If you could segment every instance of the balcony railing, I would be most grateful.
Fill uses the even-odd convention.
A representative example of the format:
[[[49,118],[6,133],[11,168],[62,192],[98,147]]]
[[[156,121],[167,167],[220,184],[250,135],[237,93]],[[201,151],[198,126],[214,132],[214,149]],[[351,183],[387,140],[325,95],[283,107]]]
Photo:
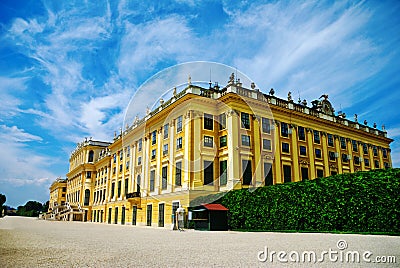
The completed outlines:
[[[136,198],[141,196],[140,193],[141,192],[130,192],[132,193],[127,193],[126,196],[127,199],[132,198]]]

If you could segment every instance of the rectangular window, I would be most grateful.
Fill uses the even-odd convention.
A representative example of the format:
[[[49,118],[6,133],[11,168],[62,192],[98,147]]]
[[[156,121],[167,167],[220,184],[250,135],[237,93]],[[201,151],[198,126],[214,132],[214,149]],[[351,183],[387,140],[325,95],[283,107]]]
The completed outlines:
[[[204,136],[204,146],[207,147],[211,147],[212,149],[213,145],[213,137],[209,136]]]
[[[156,149],[153,149],[151,153],[151,159],[155,159],[156,157]]]
[[[225,113],[221,114],[219,116],[219,129],[221,130],[226,129],[226,117]]]
[[[316,148],[315,151],[315,157],[319,159],[323,158],[322,157],[322,154],[321,149]]]
[[[292,178],[291,180],[291,166],[287,165],[283,165],[284,181],[285,183],[290,182],[291,182]]]
[[[181,137],[177,139],[176,149],[178,150],[182,148],[182,137]]]
[[[138,158],[138,165],[141,165],[142,161],[142,157],[140,155]]]
[[[310,180],[309,179],[309,169],[306,167],[301,167],[301,171],[302,181]]]
[[[319,144],[320,144],[320,132],[315,130],[313,131],[314,135],[314,143]]]
[[[123,158],[123,151],[122,150],[118,152],[120,157],[120,160],[124,159]]]
[[[248,113],[246,113],[242,112],[241,115],[241,124],[242,128],[249,129],[250,129],[250,118]]]
[[[222,160],[224,161],[220,161],[220,186],[223,186],[227,184],[227,160]]]
[[[116,172],[116,167],[113,167],[113,174],[117,173]]]
[[[176,162],[175,177],[175,185],[177,186],[181,186],[181,173],[182,163],[180,162]]]
[[[368,155],[368,148],[367,144],[363,144],[363,153],[366,155]]]
[[[378,156],[378,153],[377,148],[374,144],[373,149],[373,154],[374,156]]]
[[[177,133],[182,131],[182,116],[180,116],[176,119],[177,121],[177,130],[176,128]]]
[[[168,138],[169,128],[169,124],[165,124],[163,128],[163,138],[166,139]]]
[[[220,147],[224,147],[227,146],[227,136],[225,135],[223,136],[221,136],[220,139]]]
[[[271,144],[271,140],[267,139],[263,139],[263,148],[264,150],[268,150],[270,151],[272,149]]]
[[[369,159],[365,158],[364,161],[365,166],[368,167],[370,166]]]
[[[281,126],[281,136],[286,137],[288,137],[289,132],[288,131],[288,125],[287,123],[283,123],[282,121]]]
[[[156,144],[156,138],[157,132],[158,131],[154,130],[151,135],[152,135],[152,145]]]
[[[213,185],[214,177],[213,161],[204,161],[204,185]]]
[[[340,137],[341,150],[342,149],[346,149],[346,139],[344,137]]]
[[[140,152],[142,149],[142,139],[139,139],[138,142],[138,151]]]
[[[302,156],[306,156],[307,154],[307,150],[305,146],[300,146],[300,155]]]
[[[152,204],[148,204],[147,207],[146,224],[147,226],[151,226],[152,222]]]
[[[329,151],[329,160],[334,161],[336,161],[336,156],[335,152]]]
[[[387,169],[391,167],[390,166],[388,162],[384,162],[384,166],[386,170]]]
[[[127,161],[126,164],[126,170],[129,170],[130,161]]]
[[[245,146],[250,146],[250,136],[246,135],[241,135],[242,141],[242,145]]]
[[[87,177],[86,175],[87,178],[91,178],[91,171],[87,171],[87,175],[86,173]]]
[[[129,157],[130,155],[130,146],[127,146],[126,149],[126,156]]]
[[[299,140],[304,141],[306,140],[305,130],[304,127],[300,126],[298,128],[298,132]]]
[[[270,120],[267,118],[262,118],[262,132],[265,133],[270,134],[271,127],[270,126]]]
[[[203,125],[204,129],[211,130],[213,130],[213,115],[209,114],[206,114],[205,112],[203,119],[204,124]]]
[[[358,146],[357,141],[353,140],[352,141],[353,152],[358,152]]]
[[[152,170],[150,173],[150,190],[151,192],[155,190],[155,170]]]
[[[116,163],[116,153],[114,153],[113,156],[113,163]]]
[[[118,181],[117,196],[120,197],[121,197],[121,184],[122,184],[121,180]]]
[[[163,167],[162,168],[162,189],[167,189],[167,178],[168,180],[167,176],[168,168],[169,167],[165,166]]]
[[[119,167],[119,171],[121,174],[123,167],[123,165],[121,163]]]
[[[111,197],[114,198],[115,194],[115,182],[113,182],[111,186]]]
[[[354,156],[354,164],[356,165],[360,165],[360,158],[358,156]]]
[[[348,155],[346,154],[342,154],[342,161],[346,163],[349,161]]]
[[[243,180],[242,184],[245,185],[251,185],[252,183],[252,166],[251,160],[242,160],[242,166],[243,176]]]
[[[282,143],[282,152],[286,153],[290,153],[290,148],[289,150],[290,146],[289,148],[289,143]]]
[[[265,186],[268,186],[273,185],[273,177],[272,164],[270,163],[264,163],[264,182]]]
[[[317,169],[317,178],[320,178],[324,177],[324,170],[322,169]]]
[[[382,149],[383,158],[387,158],[387,149]]]
[[[334,142],[333,135],[332,134],[328,134],[328,146],[334,147],[332,146],[334,146]]]
[[[167,155],[168,153],[168,144],[164,144],[163,147],[163,155]]]
[[[380,167],[379,161],[377,160],[374,161],[375,167],[377,169],[381,168]]]
[[[128,192],[128,188],[129,184],[127,183],[129,183],[128,179],[125,179],[124,186],[125,186],[124,189],[124,194],[126,195]]]

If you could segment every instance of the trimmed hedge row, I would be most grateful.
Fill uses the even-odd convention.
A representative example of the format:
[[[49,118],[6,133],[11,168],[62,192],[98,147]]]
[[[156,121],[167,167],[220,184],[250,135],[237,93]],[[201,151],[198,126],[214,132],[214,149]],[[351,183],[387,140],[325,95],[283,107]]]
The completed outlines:
[[[342,232],[369,232],[400,233],[400,169],[389,169],[349,174],[344,174],[302,182],[280,184],[271,186],[258,188],[254,190],[244,189],[231,191],[227,193],[219,193],[217,197],[215,195],[202,197],[193,200],[192,204],[207,203],[207,200],[218,200],[213,203],[219,203],[229,208],[229,224],[231,229],[276,231],[291,230],[315,232],[329,231]]]

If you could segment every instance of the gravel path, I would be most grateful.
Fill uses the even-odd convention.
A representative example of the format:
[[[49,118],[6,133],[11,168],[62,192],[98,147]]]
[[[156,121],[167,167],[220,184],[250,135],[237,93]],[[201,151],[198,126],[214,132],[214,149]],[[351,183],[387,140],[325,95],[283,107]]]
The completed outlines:
[[[15,217],[0,218],[0,262],[3,267],[312,267],[400,267],[400,237],[359,235],[325,234],[243,232],[211,232],[188,230],[181,232],[158,228],[114,225],[95,223],[45,221],[33,218]],[[336,262],[329,260],[329,253],[324,255],[324,261],[312,265],[305,254],[306,262],[301,262],[301,257],[304,251],[315,251],[317,261],[325,249],[342,253],[343,261],[340,261],[340,254],[331,252],[333,260],[339,258]],[[369,259],[374,261],[376,256],[395,256],[397,264],[367,263],[362,260],[362,254],[366,251],[373,252]],[[262,262],[258,260],[258,252],[263,251],[267,247],[270,255],[271,251],[284,251],[288,254],[282,257],[287,263],[278,260],[278,255],[273,255],[273,261]],[[350,251],[360,251],[360,263],[345,263],[346,255]],[[347,245],[347,249],[339,250],[337,244],[339,240],[344,240],[339,246]],[[296,257],[299,252],[300,262],[292,262]],[[264,258],[265,254],[260,254],[259,258]]]

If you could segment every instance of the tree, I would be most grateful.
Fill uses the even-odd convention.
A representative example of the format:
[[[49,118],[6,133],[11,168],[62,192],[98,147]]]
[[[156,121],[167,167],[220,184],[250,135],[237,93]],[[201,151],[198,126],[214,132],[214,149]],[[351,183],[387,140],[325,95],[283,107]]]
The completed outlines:
[[[49,201],[47,201],[44,203],[43,204],[42,212],[47,212],[49,208]]]
[[[3,213],[3,205],[6,201],[6,196],[2,194],[0,194],[0,217],[2,217]]]
[[[38,216],[40,211],[42,211],[43,207],[43,206],[40,202],[34,201],[29,201],[23,206],[18,206],[17,211],[17,215],[21,216],[36,217]]]

